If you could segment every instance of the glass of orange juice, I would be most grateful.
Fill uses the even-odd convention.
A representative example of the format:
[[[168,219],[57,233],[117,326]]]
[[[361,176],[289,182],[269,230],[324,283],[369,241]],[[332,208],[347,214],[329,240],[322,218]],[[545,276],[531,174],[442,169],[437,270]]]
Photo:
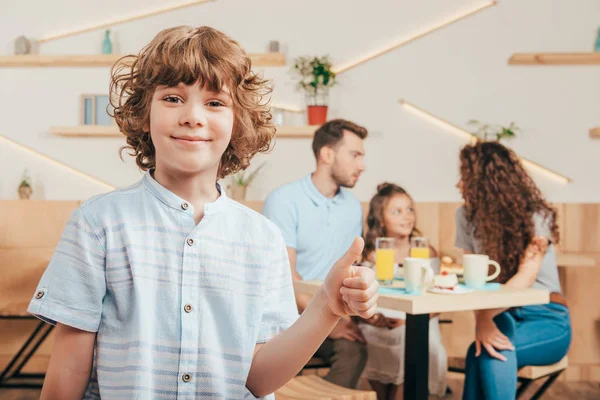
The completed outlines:
[[[410,243],[410,257],[413,258],[430,259],[430,249],[429,242],[428,238],[424,237],[412,237]]]
[[[394,239],[392,238],[380,237],[376,239],[376,252],[375,256],[376,266],[376,279],[383,284],[392,284],[394,277],[395,255]]]

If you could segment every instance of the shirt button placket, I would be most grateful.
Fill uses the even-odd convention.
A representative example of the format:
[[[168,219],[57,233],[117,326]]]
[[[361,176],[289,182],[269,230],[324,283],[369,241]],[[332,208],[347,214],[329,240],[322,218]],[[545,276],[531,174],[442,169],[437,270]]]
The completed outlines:
[[[181,282],[182,303],[180,307],[182,311],[180,320],[181,326],[181,345],[184,351],[182,350],[179,365],[180,382],[178,393],[178,398],[185,399],[191,399],[195,398],[196,386],[193,381],[193,374],[197,367],[197,353],[190,351],[190,343],[197,343],[197,339],[199,335],[199,314],[195,308],[197,304],[197,294],[193,290],[193,284],[198,278],[190,273],[195,270],[192,266],[198,261],[194,256],[198,252],[195,238],[187,237],[184,242],[183,257],[182,263],[183,267],[183,278]],[[190,207],[188,203],[182,203],[182,209],[187,209]]]

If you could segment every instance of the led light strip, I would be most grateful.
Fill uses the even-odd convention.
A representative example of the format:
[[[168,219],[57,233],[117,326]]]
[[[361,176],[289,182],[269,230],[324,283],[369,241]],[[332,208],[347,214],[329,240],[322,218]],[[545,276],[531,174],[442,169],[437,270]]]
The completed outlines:
[[[5,137],[5,136],[0,135],[0,142],[5,141],[11,145],[30,154],[47,161],[51,163],[69,171],[81,177],[85,178],[110,190],[116,189],[116,187],[105,182],[71,167],[61,162],[51,158],[37,151],[30,148]]]
[[[466,11],[423,30],[412,34],[411,36],[399,40],[387,46],[366,55],[358,59],[339,66],[335,66],[333,69],[336,74],[339,74],[371,60],[405,45],[421,38],[429,34],[468,17],[497,4],[495,0]]]
[[[414,114],[429,120],[435,124],[450,131],[456,135],[472,143],[476,140],[470,133],[454,124],[423,109],[403,99],[398,100],[402,106]],[[534,162],[519,156],[522,163],[531,170],[534,170],[543,174],[561,183],[567,184],[573,180],[561,174],[544,167]]]
[[[165,6],[127,16],[115,18],[111,20],[106,21],[53,34],[46,35],[39,39],[38,42],[43,43],[82,33],[129,22],[135,20],[140,19],[175,10],[209,2],[215,0],[190,0],[179,3]]]

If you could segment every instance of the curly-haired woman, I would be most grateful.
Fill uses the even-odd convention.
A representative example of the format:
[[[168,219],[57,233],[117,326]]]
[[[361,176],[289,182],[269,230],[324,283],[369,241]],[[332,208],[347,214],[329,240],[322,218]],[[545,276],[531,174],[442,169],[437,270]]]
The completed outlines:
[[[476,339],[468,350],[466,362],[466,375],[463,399],[515,399],[518,369],[525,365],[547,365],[557,362],[567,353],[571,338],[571,329],[569,311],[561,291],[554,247],[559,238],[556,220],[556,210],[550,206],[513,152],[497,142],[477,142],[464,147],[460,154],[460,179],[456,187],[461,191],[465,204],[456,211],[456,246],[468,253],[486,254],[498,261],[502,268],[498,281],[511,288],[525,288],[532,287],[546,289],[551,293],[549,304],[514,308],[485,310],[476,312]]]

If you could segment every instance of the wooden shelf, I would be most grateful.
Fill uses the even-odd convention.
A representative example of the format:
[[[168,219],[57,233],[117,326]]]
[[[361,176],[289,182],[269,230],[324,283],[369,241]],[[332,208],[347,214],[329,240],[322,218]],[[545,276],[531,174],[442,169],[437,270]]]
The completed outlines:
[[[91,55],[22,55],[0,56],[0,67],[105,67],[111,67],[122,55],[114,55],[95,54]],[[266,67],[285,66],[286,62],[284,53],[261,53],[259,54],[249,54],[252,61],[253,66]]]
[[[123,137],[117,125],[102,126],[98,125],[82,125],[80,126],[67,126],[51,127],[49,132],[53,135],[68,137],[83,137],[87,138],[100,137]],[[316,129],[320,126],[285,126],[277,128],[277,136],[283,138],[312,138]]]
[[[282,126],[278,127],[277,134],[278,137],[287,138],[313,138],[315,131],[321,126],[317,125],[308,125],[304,126]]]
[[[590,52],[588,53],[516,53],[512,55],[508,62],[511,65],[600,65],[600,52]]]
[[[105,126],[101,125],[82,125],[78,126],[66,126],[50,127],[50,133],[54,135],[70,137],[123,137],[117,125],[109,125]]]
[[[596,139],[600,139],[600,127],[595,127],[590,129],[589,134],[590,137]]]

